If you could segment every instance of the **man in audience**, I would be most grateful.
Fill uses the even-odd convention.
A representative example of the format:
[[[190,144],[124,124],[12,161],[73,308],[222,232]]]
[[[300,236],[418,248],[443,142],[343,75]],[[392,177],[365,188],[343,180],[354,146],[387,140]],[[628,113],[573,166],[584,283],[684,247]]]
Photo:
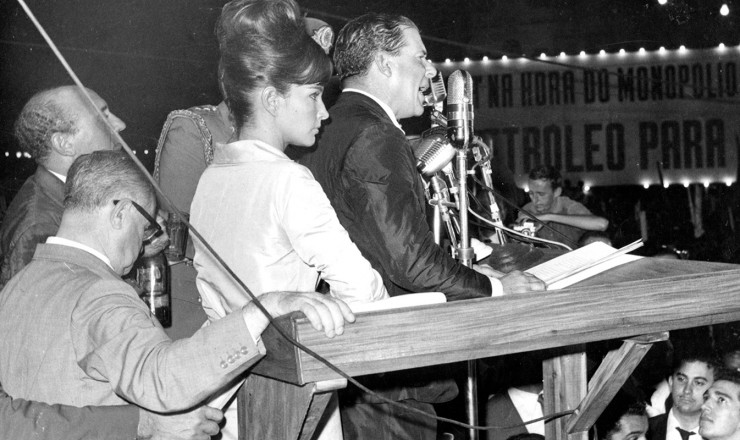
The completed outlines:
[[[70,169],[64,199],[64,209],[58,233],[37,247],[33,260],[12,279],[0,293],[0,380],[8,393],[16,397],[78,406],[91,405],[119,405],[129,401],[154,411],[168,412],[187,410],[199,404],[244,371],[265,353],[259,337],[268,324],[267,319],[252,302],[238,312],[200,330],[191,338],[172,342],[133,289],[119,278],[128,271],[140,253],[143,243],[155,235],[159,227],[152,217],[157,208],[153,189],[131,159],[121,152],[97,151],[78,158]],[[354,320],[345,303],[314,293],[271,292],[260,297],[262,304],[273,316],[301,310],[316,327],[330,337],[342,333],[345,320]]]
[[[705,398],[702,408],[699,427],[699,433],[704,440],[740,440],[740,373],[732,370],[720,370],[714,382],[705,394]]]
[[[666,413],[650,418],[650,426],[649,439],[654,440],[701,440],[698,431],[705,391],[713,384],[715,374],[718,370],[718,364],[713,358],[698,353],[681,357],[676,363],[672,374],[668,379],[672,401],[672,408]]]
[[[621,390],[612,400],[599,418],[596,423],[597,437],[600,440],[645,440],[648,427],[648,418],[646,412],[644,403],[639,402]]]
[[[64,186],[68,170],[75,159],[81,155],[97,150],[119,149],[107,125],[96,113],[79,88],[75,86],[63,86],[37,93],[25,105],[15,125],[15,133],[21,149],[32,156],[38,165],[35,173],[27,179],[11,203],[0,228],[0,288],[31,260],[37,245],[56,233],[62,215]],[[110,111],[106,102],[95,91],[87,90],[95,103],[117,132],[126,128],[125,123]]]
[[[607,219],[594,215],[582,204],[562,195],[562,179],[558,170],[549,166],[540,166],[530,170],[528,184],[531,201],[522,208],[534,215],[538,220],[547,224],[549,228],[544,227],[538,222],[535,235],[541,238],[561,242],[573,248],[578,247],[579,240],[586,231],[605,231],[609,223]],[[521,209],[516,222],[532,221],[530,216]]]

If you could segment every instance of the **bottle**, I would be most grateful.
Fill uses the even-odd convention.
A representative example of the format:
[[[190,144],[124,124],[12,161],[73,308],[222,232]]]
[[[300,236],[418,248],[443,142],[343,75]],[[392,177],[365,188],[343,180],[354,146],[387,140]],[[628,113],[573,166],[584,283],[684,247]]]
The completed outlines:
[[[171,296],[169,282],[169,268],[164,253],[161,252],[152,256],[142,256],[136,264],[136,280],[139,287],[139,293],[142,299],[148,306],[150,310],[155,316],[163,327],[167,327],[171,326]]]

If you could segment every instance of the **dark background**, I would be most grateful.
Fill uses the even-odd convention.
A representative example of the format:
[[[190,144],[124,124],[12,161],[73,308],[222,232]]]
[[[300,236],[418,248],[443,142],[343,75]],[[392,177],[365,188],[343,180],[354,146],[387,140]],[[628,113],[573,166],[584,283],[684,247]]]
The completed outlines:
[[[419,24],[431,60],[491,57],[549,54],[627,50],[688,47],[707,48],[723,43],[731,47],[740,44],[740,0],[729,1],[730,16],[719,16],[720,0],[671,0],[664,6],[653,0],[385,0],[301,0],[300,4],[308,15],[326,20],[337,32],[346,20],[370,11],[401,13]],[[213,29],[224,0],[132,0],[121,2],[106,0],[29,1],[29,6],[85,85],[99,93],[107,101],[112,111],[128,124],[123,137],[149,169],[153,167],[154,151],[166,115],[172,110],[220,102],[215,73],[218,55]],[[16,157],[18,149],[12,134],[12,125],[23,104],[38,90],[72,82],[16,0],[0,3],[0,190],[7,203],[35,166],[33,159]],[[612,236],[617,238],[616,245],[633,240],[639,232],[630,217],[634,202],[647,195],[637,186],[592,189],[589,207],[612,220]],[[657,229],[673,235],[662,241],[674,241],[689,229],[688,218],[680,217]],[[721,187],[715,201],[721,204],[734,204],[735,194]],[[680,188],[674,199],[684,204],[685,195]],[[681,206],[668,211],[685,213],[689,210]],[[666,193],[652,197],[664,201]]]

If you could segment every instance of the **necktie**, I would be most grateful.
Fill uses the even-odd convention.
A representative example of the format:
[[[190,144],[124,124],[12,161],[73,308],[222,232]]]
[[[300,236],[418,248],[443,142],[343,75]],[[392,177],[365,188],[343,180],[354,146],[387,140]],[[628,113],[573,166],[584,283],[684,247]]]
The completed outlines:
[[[695,434],[695,433],[691,431],[687,431],[679,427],[676,427],[676,428],[681,436],[682,440],[689,440],[689,438],[690,436]]]

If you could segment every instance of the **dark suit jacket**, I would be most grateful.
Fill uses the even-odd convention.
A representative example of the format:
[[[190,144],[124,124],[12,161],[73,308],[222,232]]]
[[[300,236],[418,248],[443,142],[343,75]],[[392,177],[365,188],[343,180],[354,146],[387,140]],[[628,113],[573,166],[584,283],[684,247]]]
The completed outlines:
[[[10,205],[0,228],[0,289],[17,273],[30,262],[38,243],[42,243],[50,236],[55,235],[59,227],[63,210],[64,183],[42,166],[38,166],[34,174],[26,180],[14,198]]]
[[[0,439],[24,439],[53,440],[61,439],[72,440],[93,440],[97,439],[116,440],[130,440],[136,438],[138,422],[138,408],[134,406],[87,407],[81,408],[62,405],[51,405],[19,399],[11,399],[0,387]]]
[[[449,300],[491,296],[491,285],[488,278],[462,265],[436,244],[426,218],[423,186],[411,148],[402,131],[397,128],[379,105],[366,95],[344,91],[330,111],[330,120],[324,127],[317,150],[301,158],[301,162],[309,168],[326,193],[340,221],[364,256],[381,275],[391,296],[413,292],[438,291],[445,293]]]
[[[492,397],[487,403],[486,418],[486,426],[509,426],[524,423],[507,392],[503,392]],[[518,426],[510,429],[494,430],[487,431],[487,440],[505,440],[518,434],[524,434],[528,432],[525,426]]]
[[[665,440],[666,435],[667,421],[668,414],[664,413],[649,419],[649,427],[648,432],[646,436],[648,440]]]

